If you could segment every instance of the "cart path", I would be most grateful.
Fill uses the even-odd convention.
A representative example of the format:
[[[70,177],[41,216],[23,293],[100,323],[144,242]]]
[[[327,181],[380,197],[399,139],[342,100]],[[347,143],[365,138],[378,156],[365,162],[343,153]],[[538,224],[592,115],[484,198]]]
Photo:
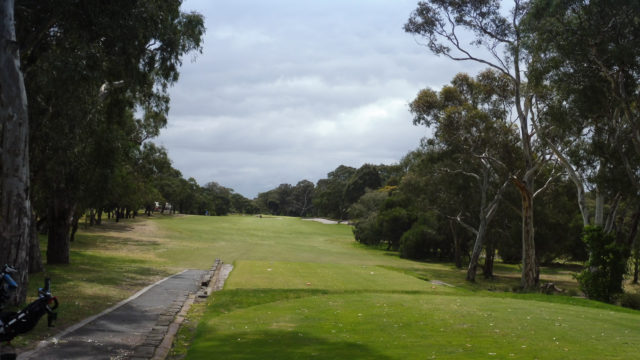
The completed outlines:
[[[208,272],[203,270],[186,270],[163,280],[145,289],[111,309],[89,320],[72,327],[46,342],[42,343],[34,350],[19,354],[18,359],[22,360],[33,359],[86,359],[99,360],[150,359],[155,349],[143,346],[150,339],[163,338],[174,317],[178,313],[189,296],[200,289],[203,278]]]

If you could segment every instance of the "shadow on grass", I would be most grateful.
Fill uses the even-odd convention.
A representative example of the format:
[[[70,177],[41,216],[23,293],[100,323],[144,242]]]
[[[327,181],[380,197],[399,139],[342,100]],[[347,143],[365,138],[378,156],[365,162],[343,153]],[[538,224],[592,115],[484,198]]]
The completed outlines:
[[[187,358],[192,359],[278,359],[282,360],[291,359],[362,359],[383,360],[392,358],[377,352],[373,349],[365,345],[346,341],[331,341],[325,338],[314,337],[293,331],[272,330],[265,331],[233,333],[221,336],[210,337],[197,343],[188,353]]]

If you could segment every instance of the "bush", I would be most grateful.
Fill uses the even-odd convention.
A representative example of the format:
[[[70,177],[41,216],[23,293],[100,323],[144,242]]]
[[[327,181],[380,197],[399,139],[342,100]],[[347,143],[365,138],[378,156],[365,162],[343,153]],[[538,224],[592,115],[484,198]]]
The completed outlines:
[[[429,238],[433,235],[433,231],[426,226],[419,224],[415,224],[412,228],[403,234],[400,240],[400,257],[417,260],[426,258],[428,255],[428,248]]]
[[[352,229],[355,239],[359,242],[366,245],[378,245],[382,241],[382,237],[381,237],[377,219],[377,212],[369,214],[367,218],[360,219],[354,222],[354,226]]]
[[[422,214],[418,220],[409,230],[404,233],[400,239],[400,246],[399,251],[401,257],[410,259],[419,260],[428,258],[445,257],[449,256],[451,252],[450,245],[443,242],[443,238],[436,229],[434,217],[429,214]]]
[[[378,216],[378,224],[382,238],[388,243],[388,248],[391,249],[397,250],[399,246],[400,240],[403,234],[410,229],[416,220],[416,216],[412,213],[400,207],[394,207],[392,208],[382,210]]]
[[[625,293],[621,296],[620,300],[620,304],[625,307],[631,308],[636,310],[640,310],[640,294]]]
[[[587,226],[584,230],[583,240],[586,245],[590,255],[585,268],[581,273],[576,276],[581,290],[585,293],[588,298],[607,302],[611,302],[614,295],[622,293],[622,283],[624,275],[626,272],[626,266],[629,255],[629,251],[626,246],[617,243],[614,234],[607,234],[599,227]]]

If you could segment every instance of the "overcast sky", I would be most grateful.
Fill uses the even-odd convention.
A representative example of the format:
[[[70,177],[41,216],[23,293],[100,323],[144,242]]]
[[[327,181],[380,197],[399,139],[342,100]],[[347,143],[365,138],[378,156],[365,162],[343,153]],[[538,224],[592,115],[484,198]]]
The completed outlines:
[[[304,179],[316,182],[341,164],[358,167],[365,163],[390,164],[397,162],[409,151],[415,149],[426,132],[426,128],[412,125],[408,104],[421,88],[430,87],[436,89],[449,82],[457,72],[477,73],[480,68],[472,63],[456,63],[433,55],[412,36],[403,32],[403,26],[418,0],[185,0],[182,11],[196,11],[205,16],[206,29],[203,54],[185,58],[179,82],[172,88],[169,124],[155,141],[166,148],[174,165],[186,178],[193,177],[202,185],[213,180],[250,198],[284,183],[294,184]]]

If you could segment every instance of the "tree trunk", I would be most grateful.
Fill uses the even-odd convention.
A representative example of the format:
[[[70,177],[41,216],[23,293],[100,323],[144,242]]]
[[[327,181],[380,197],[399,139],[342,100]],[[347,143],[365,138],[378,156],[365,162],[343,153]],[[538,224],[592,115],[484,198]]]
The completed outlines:
[[[45,217],[41,217],[40,219],[36,221],[36,226],[37,234],[44,235],[46,235],[48,231],[47,219],[46,216]]]
[[[36,223],[36,218],[34,213],[32,217],[31,227],[29,236],[30,240],[29,253],[29,274],[33,274],[38,273],[44,271],[44,266],[43,266],[39,240],[38,235]]]
[[[47,249],[47,264],[70,264],[70,234],[71,220],[74,213],[75,207],[69,200],[67,196],[58,191],[54,196],[54,198],[49,206],[49,229]]]
[[[495,253],[495,249],[494,242],[490,240],[486,246],[485,253],[486,255],[483,270],[483,276],[487,279],[492,279],[494,275],[493,274],[494,263]]]
[[[89,217],[90,219],[90,226],[94,226],[96,222],[95,215],[95,209],[92,208],[90,211]]]
[[[20,69],[20,58],[18,45],[16,41],[14,13],[14,0],[0,0],[0,125],[2,129],[1,170],[0,190],[2,194],[0,208],[0,265],[9,264],[19,270],[15,277],[20,286],[16,294],[16,303],[23,302],[26,298],[28,286],[29,254],[32,215],[29,192],[29,135],[27,101],[23,75]]]
[[[102,217],[103,211],[101,207],[97,212],[96,223],[96,225],[101,225],[102,221]]]
[[[640,256],[636,253],[634,259],[634,272],[632,284],[638,284],[638,280]]]
[[[79,219],[81,217],[82,213],[83,212],[75,211],[74,215],[73,215],[71,231],[70,238],[70,242],[74,242],[75,240],[75,235],[78,229]]]
[[[462,267],[462,260],[461,247],[460,240],[457,233],[455,228],[454,221],[450,219],[449,223],[452,235],[454,242],[454,259],[456,268],[461,269]]]
[[[596,200],[595,221],[595,226],[603,227],[604,225],[604,196],[600,191],[599,189],[596,189]]]
[[[482,251],[483,246],[486,233],[487,224],[486,219],[482,219],[479,227],[476,234],[476,238],[471,256],[466,278],[467,281],[475,282],[476,273],[479,257]]]
[[[522,269],[521,286],[526,290],[534,289],[537,285],[539,277],[535,252],[533,199],[533,188],[532,181],[525,183],[514,177],[514,183],[520,192],[522,201]]]

